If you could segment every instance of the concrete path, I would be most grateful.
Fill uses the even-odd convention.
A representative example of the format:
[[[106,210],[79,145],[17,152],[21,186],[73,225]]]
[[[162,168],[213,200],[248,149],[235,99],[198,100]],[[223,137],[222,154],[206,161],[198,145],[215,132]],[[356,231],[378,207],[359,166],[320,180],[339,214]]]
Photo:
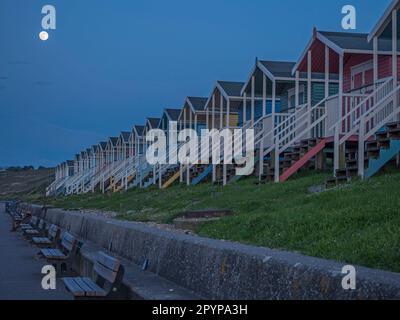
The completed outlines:
[[[38,250],[23,239],[21,232],[10,232],[11,226],[11,217],[5,213],[5,207],[3,203],[0,203],[0,300],[68,300],[72,298],[70,294],[66,292],[63,286],[58,279],[56,290],[47,291],[42,289],[41,284],[43,275],[41,273],[42,268],[46,262],[36,260],[35,256]]]

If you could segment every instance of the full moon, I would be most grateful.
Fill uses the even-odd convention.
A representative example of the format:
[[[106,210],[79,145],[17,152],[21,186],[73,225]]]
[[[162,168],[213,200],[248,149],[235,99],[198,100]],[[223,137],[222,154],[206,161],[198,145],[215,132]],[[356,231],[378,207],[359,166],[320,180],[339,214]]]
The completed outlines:
[[[43,31],[39,33],[39,36],[40,40],[45,41],[47,41],[49,37],[49,34],[45,31]]]

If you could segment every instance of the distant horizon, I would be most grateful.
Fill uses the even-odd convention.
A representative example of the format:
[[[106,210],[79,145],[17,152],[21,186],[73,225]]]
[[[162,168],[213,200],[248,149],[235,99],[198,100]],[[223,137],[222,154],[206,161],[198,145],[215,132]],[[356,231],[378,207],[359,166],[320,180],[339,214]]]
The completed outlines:
[[[256,57],[262,60],[297,61],[312,35],[313,26],[328,31],[341,31],[341,8],[348,3],[357,8],[357,33],[369,33],[391,1],[357,0],[350,1],[336,0],[327,1],[311,0],[300,3],[294,0],[268,1],[260,0],[231,2],[226,0],[194,2],[179,0],[169,1],[143,1],[71,0],[67,1],[54,0],[27,2],[23,0],[1,0],[0,5],[0,36],[7,45],[0,53],[0,167],[28,166],[53,168],[58,164],[73,157],[82,150],[122,131],[130,131],[133,125],[142,125],[147,117],[160,117],[164,108],[181,108],[186,96],[208,96],[216,80],[246,81]],[[39,39],[42,18],[41,9],[44,4],[54,5],[57,10],[57,30],[49,30],[49,38],[46,42]]]

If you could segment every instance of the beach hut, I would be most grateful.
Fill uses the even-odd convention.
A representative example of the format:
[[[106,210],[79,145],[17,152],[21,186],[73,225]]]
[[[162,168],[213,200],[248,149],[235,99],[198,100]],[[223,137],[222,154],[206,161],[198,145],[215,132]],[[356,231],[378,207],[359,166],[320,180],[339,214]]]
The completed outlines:
[[[159,129],[159,125],[161,120],[160,118],[153,118],[151,117],[146,119],[146,122],[144,128],[142,138],[143,148],[143,157],[142,157],[139,169],[140,173],[137,180],[134,182],[141,187],[146,187],[150,185],[155,183],[154,179],[156,171],[156,167],[151,165],[146,162],[145,155],[149,144],[146,140],[147,135],[154,129]]]
[[[130,137],[130,143],[131,147],[130,148],[132,156],[133,157],[137,157],[143,154],[143,140],[144,126],[139,125],[135,125],[132,129]]]
[[[365,111],[370,110],[371,106],[368,102],[361,108],[362,104],[375,89],[373,70],[373,46],[368,41],[368,35],[359,33],[327,32],[314,29],[312,37],[293,69],[292,73],[295,77],[295,101],[296,111],[281,125],[281,129],[289,126],[290,130],[279,130],[275,146],[275,153],[281,156],[275,158],[274,171],[274,181],[279,182],[285,181],[303,167],[313,163],[316,168],[320,168],[324,165],[326,153],[323,151],[329,147],[334,149],[334,168],[339,169],[339,157],[344,164],[346,158],[355,156],[354,152],[350,152],[357,133],[356,126],[357,118]],[[335,135],[339,141],[341,136],[345,136],[340,144],[334,142]],[[386,85],[391,85],[384,81]]]
[[[210,130],[215,129],[219,130],[228,129],[234,129],[239,127],[239,111],[243,103],[243,98],[240,94],[244,85],[244,82],[225,81],[217,81],[205,105],[206,117],[206,127]],[[227,183],[229,175],[233,174],[234,170],[233,166],[229,166],[229,173],[227,165],[213,165],[212,170],[212,183],[220,183],[224,185]]]
[[[118,138],[117,145],[118,154],[117,157],[117,161],[123,161],[129,158],[130,152],[129,138],[131,133],[130,132],[122,131]]]
[[[178,119],[178,127],[180,130],[186,128],[194,129],[199,136],[201,134],[201,130],[207,128],[207,124],[205,107],[207,102],[208,98],[202,97],[187,97],[185,100],[184,105],[180,112]]]
[[[178,122],[179,117],[181,113],[181,109],[171,108],[165,108],[163,112],[158,128],[162,130],[166,133],[166,137],[168,138],[168,133],[170,129],[170,123],[173,122]]]

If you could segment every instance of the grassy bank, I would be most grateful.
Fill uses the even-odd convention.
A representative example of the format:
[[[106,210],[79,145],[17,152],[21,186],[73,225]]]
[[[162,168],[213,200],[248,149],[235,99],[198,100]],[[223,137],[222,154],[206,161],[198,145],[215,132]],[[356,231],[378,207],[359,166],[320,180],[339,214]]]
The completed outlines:
[[[36,201],[44,196],[46,188],[54,179],[54,169],[41,169],[35,170],[9,170],[0,172],[0,200],[15,199],[20,199],[26,201]]]
[[[127,193],[108,195],[95,194],[82,196],[74,196],[62,199],[50,200],[53,205],[70,209],[93,208],[118,212],[120,219],[169,223],[183,211],[201,209],[230,209],[236,212],[234,216],[200,226],[197,231],[201,235],[221,239],[231,240],[255,245],[300,252],[309,255],[372,267],[400,272],[400,174],[395,173],[380,176],[365,182],[356,181],[346,186],[317,194],[309,194],[308,187],[323,183],[327,175],[321,174],[306,175],[282,184],[254,185],[255,180],[247,179],[223,188],[206,185],[190,188],[175,186],[167,190],[161,191],[157,189],[145,190],[131,190]]]

